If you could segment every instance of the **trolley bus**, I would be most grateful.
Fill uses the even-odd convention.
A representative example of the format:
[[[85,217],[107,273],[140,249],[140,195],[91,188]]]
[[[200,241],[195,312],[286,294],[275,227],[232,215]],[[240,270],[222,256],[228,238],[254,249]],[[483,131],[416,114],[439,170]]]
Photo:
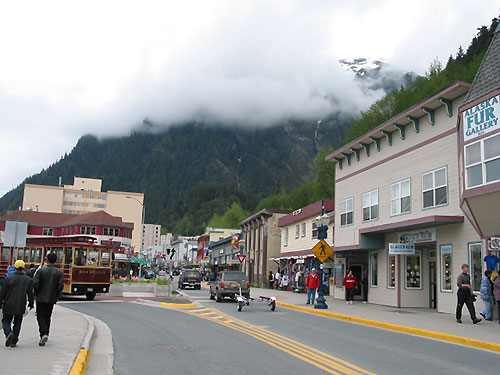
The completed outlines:
[[[9,266],[13,265],[17,259],[25,260],[27,272],[31,263],[37,267],[42,265],[48,254],[53,252],[57,257],[55,265],[63,271],[64,279],[64,285],[63,294],[76,295],[85,295],[88,300],[93,300],[97,293],[108,293],[111,282],[111,271],[113,255],[113,247],[94,244],[97,240],[93,237],[84,235],[70,235],[72,236],[50,237],[46,236],[40,237],[30,237],[26,239],[26,246],[22,248],[12,247],[1,247],[0,279],[7,277],[9,270]]]

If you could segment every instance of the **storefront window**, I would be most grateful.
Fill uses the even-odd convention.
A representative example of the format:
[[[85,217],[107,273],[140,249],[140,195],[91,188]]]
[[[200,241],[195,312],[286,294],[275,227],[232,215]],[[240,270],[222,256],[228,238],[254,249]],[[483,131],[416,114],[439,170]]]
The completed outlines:
[[[416,250],[414,255],[406,255],[405,260],[406,278],[405,289],[422,289],[421,264],[421,250]]]
[[[480,243],[469,243],[469,252],[470,272],[471,284],[474,291],[479,291],[481,282],[482,274],[482,256],[481,258],[482,244]]]
[[[388,288],[395,288],[396,286],[396,256],[394,255],[388,255],[388,285],[387,283]]]
[[[440,258],[441,266],[441,291],[448,292],[452,291],[453,284],[452,271],[452,245],[441,245],[440,248],[441,260]]]
[[[372,252],[370,256],[371,280],[371,286],[373,287],[377,287],[378,285],[378,252]]]

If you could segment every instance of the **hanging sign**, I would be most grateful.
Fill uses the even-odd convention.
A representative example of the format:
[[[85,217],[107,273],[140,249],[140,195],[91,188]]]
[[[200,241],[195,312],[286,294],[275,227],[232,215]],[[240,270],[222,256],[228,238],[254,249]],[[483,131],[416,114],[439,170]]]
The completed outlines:
[[[500,95],[497,95],[480,103],[473,107],[466,110],[462,113],[463,119],[462,125],[463,127],[463,133],[464,141],[466,141],[488,133],[500,128],[499,118],[500,114]]]
[[[414,255],[415,253],[415,245],[413,244],[397,243],[389,243],[389,255]]]
[[[500,251],[500,237],[490,237],[488,240],[488,249],[494,251]]]

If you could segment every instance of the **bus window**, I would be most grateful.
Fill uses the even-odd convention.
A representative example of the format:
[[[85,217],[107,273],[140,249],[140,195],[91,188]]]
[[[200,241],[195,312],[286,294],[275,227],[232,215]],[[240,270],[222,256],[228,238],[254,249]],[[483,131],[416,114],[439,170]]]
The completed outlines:
[[[24,260],[24,248],[19,248],[18,250],[17,257],[15,257],[15,260]]]
[[[75,261],[74,265],[77,266],[82,266],[86,265],[87,261],[87,249],[81,248],[77,248],[76,250],[75,257]]]
[[[56,263],[62,263],[63,259],[63,248],[61,247],[54,247],[52,250],[52,252],[56,254],[57,258]]]
[[[35,263],[36,261],[36,248],[31,248],[30,251],[30,261],[31,263]]]
[[[23,260],[27,263],[29,262],[30,249],[29,248],[25,248],[24,256]]]
[[[107,250],[102,250],[101,257],[101,263],[100,265],[104,267],[108,267],[110,264],[110,252]]]
[[[90,265],[98,265],[99,263],[99,249],[93,248],[89,250],[88,263]]]
[[[64,259],[64,264],[68,264],[66,265],[72,264],[72,250],[74,250],[70,247],[66,247],[64,253],[65,258]]]
[[[1,253],[1,261],[4,261],[9,262],[10,258],[10,248],[6,247],[3,247]]]
[[[36,250],[35,263],[41,263],[42,261],[42,248],[37,248]]]

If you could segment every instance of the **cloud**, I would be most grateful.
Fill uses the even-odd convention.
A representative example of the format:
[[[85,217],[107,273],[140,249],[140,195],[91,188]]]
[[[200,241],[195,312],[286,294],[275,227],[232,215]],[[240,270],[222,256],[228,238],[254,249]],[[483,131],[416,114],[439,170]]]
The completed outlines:
[[[105,136],[126,134],[146,117],[166,125],[193,120],[210,120],[236,126],[246,125],[265,126],[289,117],[318,118],[337,110],[357,113],[382,95],[382,91],[367,91],[353,80],[353,76],[339,66],[338,59],[356,57],[381,58],[399,69],[424,73],[431,60],[437,56],[443,61],[461,45],[466,46],[480,24],[487,24],[498,12],[498,4],[483,4],[479,10],[475,1],[424,1],[413,3],[392,0],[378,1],[237,1],[231,0],[209,1],[90,1],[82,2],[21,0],[2,5],[0,16],[0,124],[2,131],[0,142],[0,195],[17,185],[25,177],[46,167],[72,148],[79,137],[88,132]]]

